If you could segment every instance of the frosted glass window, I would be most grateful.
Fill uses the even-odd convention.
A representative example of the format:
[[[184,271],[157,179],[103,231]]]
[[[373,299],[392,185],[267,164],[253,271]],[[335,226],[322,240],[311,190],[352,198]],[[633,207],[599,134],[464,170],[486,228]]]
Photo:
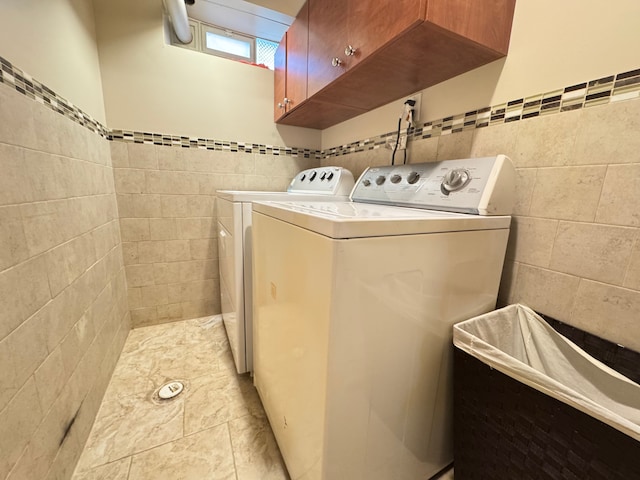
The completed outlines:
[[[255,38],[251,36],[242,34],[206,24],[202,24],[203,44],[203,51],[209,53],[231,59],[240,60],[248,62],[254,62],[255,56]]]
[[[249,61],[251,58],[251,46],[250,42],[246,40],[218,34],[211,32],[206,32],[206,48],[226,53],[232,55],[245,58]]]

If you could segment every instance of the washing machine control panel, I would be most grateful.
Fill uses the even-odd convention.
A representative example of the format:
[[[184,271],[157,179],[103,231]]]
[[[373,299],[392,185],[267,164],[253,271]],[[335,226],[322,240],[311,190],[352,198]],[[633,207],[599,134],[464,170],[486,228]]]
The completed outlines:
[[[354,185],[354,179],[352,173],[348,170],[341,167],[332,167],[321,167],[304,170],[296,175],[292,180],[287,190],[288,192],[293,193],[325,194],[330,195],[349,195]]]
[[[511,215],[515,192],[515,171],[510,160],[504,154],[493,157],[451,160],[437,162],[392,166],[370,167],[359,178],[351,194],[352,201],[393,205],[466,213],[494,215]]]

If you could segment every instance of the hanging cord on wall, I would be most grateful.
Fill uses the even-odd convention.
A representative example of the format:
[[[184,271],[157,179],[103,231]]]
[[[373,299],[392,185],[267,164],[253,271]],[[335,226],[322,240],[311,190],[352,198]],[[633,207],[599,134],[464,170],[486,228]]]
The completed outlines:
[[[402,118],[401,116],[398,121],[397,133],[396,140],[394,144],[394,147],[392,155],[392,161],[391,165],[395,165],[395,158],[396,152],[398,148],[400,135]],[[405,149],[405,153],[406,155],[406,151]]]
[[[406,136],[408,137],[409,131],[413,123],[413,109],[417,101],[410,99],[405,101],[403,107],[403,111],[398,121],[397,133],[393,151],[392,156],[392,161],[391,165],[395,165],[395,156],[400,142],[400,138],[402,121],[405,120],[407,121],[407,125]],[[407,144],[408,138],[405,137],[404,154],[403,164],[406,164],[407,158]]]
[[[408,138],[411,129],[413,125],[414,112],[414,108],[416,104],[416,100],[410,99],[405,101],[403,113],[403,118],[407,123],[405,142],[404,155],[403,164],[406,164],[407,160]]]
[[[411,132],[413,123],[413,108],[411,108],[408,113],[407,127],[406,132],[406,139],[404,153],[403,164],[404,164],[408,163],[407,162],[408,138]]]

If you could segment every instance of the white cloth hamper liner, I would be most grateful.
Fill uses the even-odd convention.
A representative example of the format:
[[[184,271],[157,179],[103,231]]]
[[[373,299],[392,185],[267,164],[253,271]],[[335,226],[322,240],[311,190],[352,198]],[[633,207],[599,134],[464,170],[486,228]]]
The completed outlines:
[[[640,386],[594,358],[555,330],[530,308],[519,304],[514,304],[454,325],[453,340],[455,346],[499,371],[535,389],[572,406],[630,436],[640,441]]]

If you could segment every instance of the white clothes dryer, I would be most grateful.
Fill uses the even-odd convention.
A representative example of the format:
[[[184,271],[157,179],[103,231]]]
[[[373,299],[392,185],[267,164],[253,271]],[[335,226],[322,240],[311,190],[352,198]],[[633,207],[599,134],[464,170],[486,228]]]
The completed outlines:
[[[252,256],[251,202],[259,200],[311,200],[315,201],[336,200],[347,200],[354,183],[353,175],[346,169],[339,167],[321,167],[302,171],[293,178],[287,190],[283,192],[219,190],[217,194],[216,208],[218,221],[218,247],[222,317],[236,367],[238,373],[252,372]]]
[[[354,187],[350,201],[314,202],[258,202],[253,205],[254,259],[254,380],[292,480],[390,480],[428,479],[452,462],[452,324],[495,308],[509,231],[514,192],[515,171],[508,157],[494,157],[372,168],[364,172]]]

